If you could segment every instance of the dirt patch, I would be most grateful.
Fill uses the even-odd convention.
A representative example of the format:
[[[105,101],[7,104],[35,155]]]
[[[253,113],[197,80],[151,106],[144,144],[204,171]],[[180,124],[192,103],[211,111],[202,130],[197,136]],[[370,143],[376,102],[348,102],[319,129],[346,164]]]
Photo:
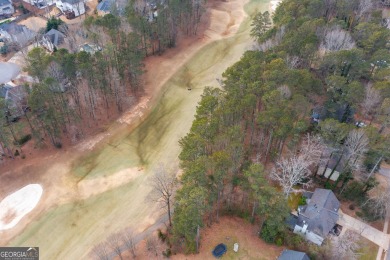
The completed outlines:
[[[31,30],[35,32],[37,32],[42,28],[46,28],[47,21],[44,19],[40,17],[35,17],[33,16],[19,22],[17,24],[24,25]]]
[[[209,228],[202,229],[201,232],[200,253],[196,255],[176,255],[171,258],[174,259],[200,259],[215,259],[211,253],[215,246],[221,243],[227,244],[227,252],[223,257],[223,259],[276,259],[280,254],[284,248],[269,244],[266,243],[257,236],[258,227],[251,224],[242,219],[234,217],[222,217],[219,222],[214,224]],[[236,254],[233,250],[234,243],[239,243],[239,249]]]

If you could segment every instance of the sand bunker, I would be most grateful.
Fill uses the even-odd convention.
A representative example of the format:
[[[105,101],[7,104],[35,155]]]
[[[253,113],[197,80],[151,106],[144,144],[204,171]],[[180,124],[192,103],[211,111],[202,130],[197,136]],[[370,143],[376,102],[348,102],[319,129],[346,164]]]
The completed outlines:
[[[41,185],[37,184],[31,184],[24,187],[8,196],[0,202],[0,231],[10,229],[16,225],[24,216],[33,210],[38,203],[40,199],[43,192]]]
[[[274,0],[270,2],[271,6],[272,13],[273,12],[274,12],[278,6],[282,1],[283,0]]]

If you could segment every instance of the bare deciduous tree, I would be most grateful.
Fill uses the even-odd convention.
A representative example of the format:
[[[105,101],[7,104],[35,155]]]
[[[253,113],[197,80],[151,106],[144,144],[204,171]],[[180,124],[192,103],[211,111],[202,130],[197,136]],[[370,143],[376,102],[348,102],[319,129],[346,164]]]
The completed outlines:
[[[326,52],[336,51],[343,50],[349,50],[355,47],[355,43],[349,32],[339,27],[341,26],[335,26],[331,28],[329,28],[324,30],[323,35],[323,39],[321,43],[320,49],[324,50]]]
[[[375,195],[367,200],[364,204],[365,206],[369,206],[372,211],[374,215],[374,217],[384,218],[390,214],[390,190],[386,188],[378,188]]]
[[[121,260],[123,259],[122,254],[122,248],[121,246],[122,238],[121,234],[117,233],[116,233],[112,235],[108,238],[108,243],[110,247],[115,253],[117,255],[118,255]]]
[[[95,246],[94,247],[92,251],[92,255],[97,259],[102,260],[109,260],[109,253],[107,249],[107,243],[105,242],[103,242]]]
[[[371,115],[371,122],[373,119],[375,114],[381,103],[382,99],[380,93],[377,89],[373,88],[371,84],[367,86],[364,100],[362,104],[362,108],[364,113],[367,118]]]
[[[287,198],[293,190],[293,186],[299,184],[305,186],[310,186],[310,181],[306,182],[304,181],[310,176],[311,172],[310,167],[313,163],[317,163],[320,158],[323,149],[323,145],[321,139],[316,136],[307,135],[302,144],[299,155],[294,155],[287,159],[286,158],[282,158],[277,161],[275,166],[271,173],[271,179],[278,181],[282,188]]]
[[[331,244],[331,247],[332,259],[355,259],[359,256],[358,252],[357,252],[360,247],[358,243],[359,239],[359,235],[356,233],[352,231],[348,230],[345,234],[334,238],[334,239]]]
[[[271,179],[278,181],[282,188],[287,198],[293,190],[293,186],[300,184],[304,186],[307,186],[311,183],[307,182],[303,182],[304,179],[309,177],[311,173],[308,168],[308,164],[303,157],[297,156],[293,156],[287,159],[283,157],[277,161],[275,166],[271,173]]]
[[[359,7],[357,11],[357,18],[360,19],[368,16],[371,12],[374,7],[372,0],[360,0],[359,5]]]
[[[159,242],[157,238],[155,236],[151,236],[146,239],[146,246],[147,254],[148,254],[150,259],[154,259],[159,256],[160,248]]]
[[[176,171],[172,170],[168,171],[162,163],[155,171],[154,175],[151,178],[151,184],[153,189],[149,197],[151,199],[162,204],[167,210],[169,221],[169,225],[172,226],[171,215],[172,205],[174,193],[176,189],[177,184],[177,180],[175,174]]]
[[[346,153],[347,163],[346,165],[349,166],[352,171],[360,170],[365,154],[368,150],[369,140],[363,129],[360,129],[356,130],[352,130],[348,135],[345,142]]]
[[[128,228],[124,230],[121,237],[123,243],[126,249],[128,249],[131,253],[133,258],[137,257],[136,256],[136,243],[134,238],[134,234],[132,230],[129,228]]]
[[[294,69],[298,68],[300,62],[300,58],[297,56],[287,56],[286,59],[286,63],[288,68],[290,69]]]
[[[301,156],[311,164],[317,163],[320,159],[325,146],[320,136],[313,136],[309,134],[307,134],[304,140],[300,150],[300,156]]]

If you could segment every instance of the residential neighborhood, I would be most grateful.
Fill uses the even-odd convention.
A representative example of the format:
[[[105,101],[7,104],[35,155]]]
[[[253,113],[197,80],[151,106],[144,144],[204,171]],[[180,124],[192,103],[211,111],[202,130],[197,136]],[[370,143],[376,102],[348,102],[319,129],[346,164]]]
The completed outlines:
[[[9,0],[1,0],[0,3],[0,17],[5,17],[5,18],[13,14],[15,11],[11,1]]]

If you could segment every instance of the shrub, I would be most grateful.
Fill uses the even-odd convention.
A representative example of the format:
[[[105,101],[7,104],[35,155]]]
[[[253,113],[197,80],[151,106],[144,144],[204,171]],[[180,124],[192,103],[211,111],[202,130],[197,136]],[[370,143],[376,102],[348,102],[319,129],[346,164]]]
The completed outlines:
[[[306,201],[306,197],[302,196],[301,197],[299,200],[298,205],[302,206],[307,204]]]
[[[278,246],[282,246],[283,244],[283,239],[281,238],[277,238],[276,241],[276,245]]]
[[[172,254],[172,252],[170,248],[167,248],[166,250],[162,252],[163,256],[167,257],[168,259]]]
[[[159,239],[163,242],[165,242],[167,238],[167,235],[165,234],[159,229],[158,231],[158,235]]]
[[[351,210],[355,210],[355,205],[353,203],[349,205],[349,209]]]
[[[353,201],[360,204],[361,202],[365,201],[366,197],[366,195],[363,191],[364,187],[364,184],[356,181],[352,181],[341,195],[343,198],[348,200]]]
[[[2,45],[4,46],[0,47],[0,54],[2,55],[6,55],[8,52],[8,45]]]
[[[30,140],[31,140],[32,137],[31,134],[26,134],[28,135],[25,135],[18,140],[17,142],[19,145],[23,145],[24,144]]]
[[[327,182],[325,184],[325,189],[331,189],[332,190],[333,189],[333,185],[331,183]]]
[[[54,145],[56,148],[61,149],[62,147],[62,143],[60,142],[56,142]]]

